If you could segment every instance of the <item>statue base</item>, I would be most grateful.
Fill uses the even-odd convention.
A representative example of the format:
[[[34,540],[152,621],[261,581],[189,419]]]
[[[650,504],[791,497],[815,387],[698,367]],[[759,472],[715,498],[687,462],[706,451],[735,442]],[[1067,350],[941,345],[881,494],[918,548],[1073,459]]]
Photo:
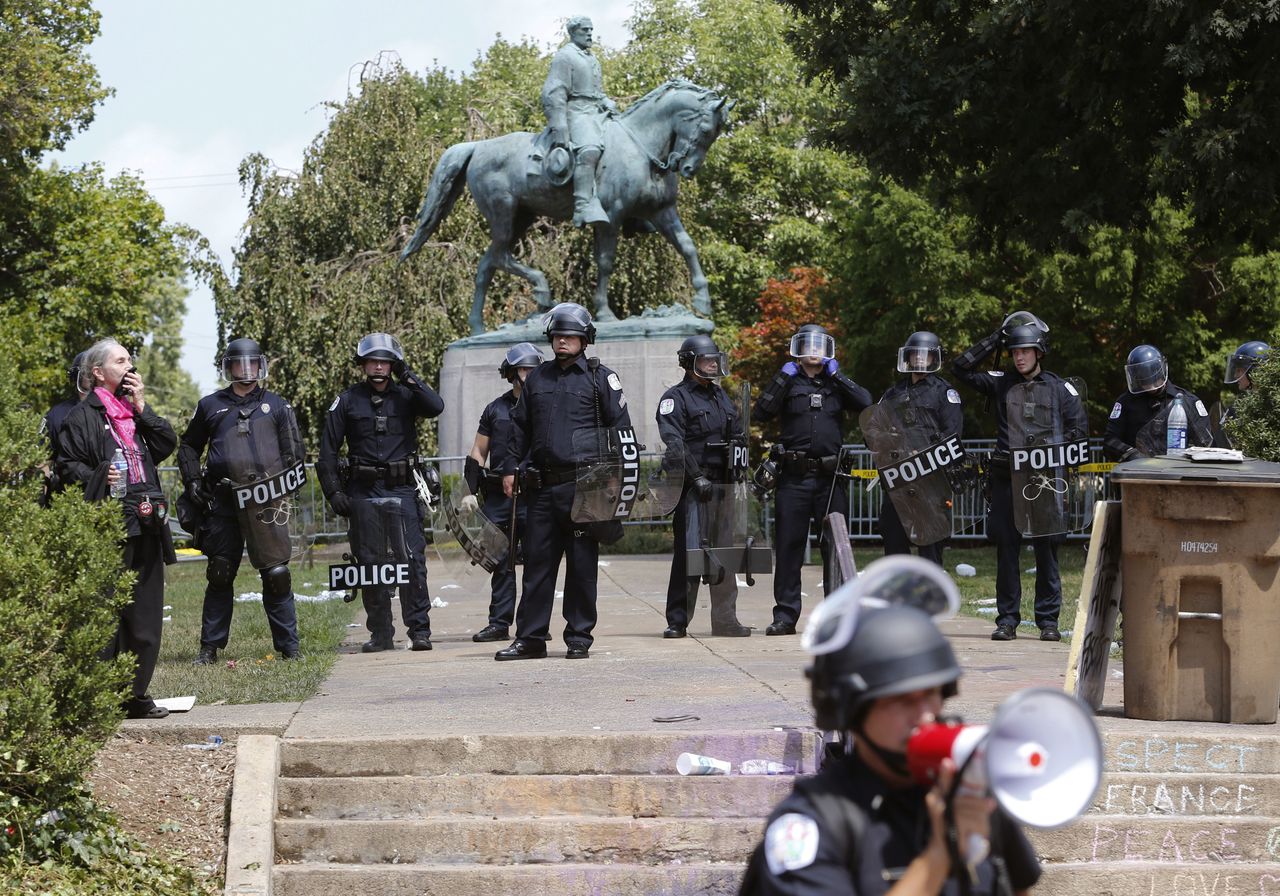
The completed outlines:
[[[713,322],[696,316],[683,306],[664,306],[624,320],[596,322],[596,343],[587,349],[587,356],[598,356],[603,364],[616,372],[622,382],[634,428],[646,445],[657,445],[658,435],[654,417],[661,394],[684,377],[675,357],[680,344],[690,335],[712,333]],[[458,340],[446,348],[438,388],[447,408],[439,419],[438,450],[441,456],[465,456],[472,447],[482,411],[487,404],[510,387],[497,373],[509,347],[522,341],[538,346],[548,360],[552,357],[544,332],[543,314],[535,315],[522,322],[505,324],[491,332]]]

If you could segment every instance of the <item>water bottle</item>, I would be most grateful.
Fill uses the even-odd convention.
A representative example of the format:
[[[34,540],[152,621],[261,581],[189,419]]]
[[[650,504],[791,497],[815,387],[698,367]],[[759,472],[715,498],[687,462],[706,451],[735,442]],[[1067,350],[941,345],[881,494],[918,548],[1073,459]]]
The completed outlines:
[[[1167,437],[1166,454],[1173,454],[1185,451],[1187,444],[1187,414],[1182,396],[1178,395],[1174,400],[1167,420]]]
[[[127,462],[122,450],[118,448],[115,452],[111,461],[111,466],[119,472],[120,476],[117,482],[111,485],[110,490],[111,497],[116,498],[121,498],[126,494],[127,488],[127,477],[128,469]]]

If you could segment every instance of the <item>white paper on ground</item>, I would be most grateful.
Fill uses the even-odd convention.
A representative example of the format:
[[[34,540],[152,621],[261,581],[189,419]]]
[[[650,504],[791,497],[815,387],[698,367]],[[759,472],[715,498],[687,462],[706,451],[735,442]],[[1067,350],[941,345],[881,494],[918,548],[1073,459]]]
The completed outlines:
[[[154,700],[155,704],[171,712],[186,712],[191,710],[195,704],[196,700],[195,694],[186,696],[163,698]]]

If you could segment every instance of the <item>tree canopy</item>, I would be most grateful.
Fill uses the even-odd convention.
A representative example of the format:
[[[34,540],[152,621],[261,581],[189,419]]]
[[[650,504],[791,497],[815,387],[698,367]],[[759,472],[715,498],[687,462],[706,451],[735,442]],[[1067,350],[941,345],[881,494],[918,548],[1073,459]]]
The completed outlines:
[[[1280,9],[1278,0],[1116,4],[1107,0],[1018,0],[923,2],[913,0],[779,0],[800,16],[789,35],[810,75],[831,86],[839,99],[819,128],[828,142],[863,156],[874,169],[915,188],[927,183],[942,196],[961,196],[981,227],[1046,248],[1086,237],[1089,226],[1144,228],[1161,197],[1188,208],[1193,229],[1210,239],[1271,245],[1280,231],[1280,147],[1273,138],[1280,119]]]

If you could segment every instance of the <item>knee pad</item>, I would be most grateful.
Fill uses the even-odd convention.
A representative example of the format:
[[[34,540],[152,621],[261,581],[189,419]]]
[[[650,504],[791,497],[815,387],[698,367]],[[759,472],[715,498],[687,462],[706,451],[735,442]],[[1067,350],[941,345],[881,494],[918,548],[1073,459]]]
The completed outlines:
[[[238,563],[231,558],[220,556],[213,556],[208,559],[206,569],[206,578],[209,584],[218,588],[228,588],[232,586],[238,569]]]
[[[265,597],[282,598],[291,593],[291,574],[287,565],[278,565],[260,571]]]

